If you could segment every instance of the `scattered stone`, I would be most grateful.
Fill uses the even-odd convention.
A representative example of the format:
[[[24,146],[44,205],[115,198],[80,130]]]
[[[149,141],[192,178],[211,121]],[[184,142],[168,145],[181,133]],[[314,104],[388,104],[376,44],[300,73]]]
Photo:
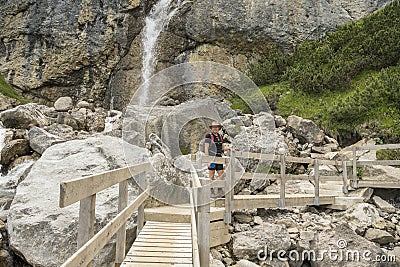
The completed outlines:
[[[262,218],[259,216],[254,216],[253,221],[254,219],[254,224],[259,225],[261,225],[263,222]]]
[[[87,118],[87,131],[92,132],[102,132],[105,128],[105,122],[107,115],[107,114],[104,109],[100,108],[96,108],[95,111],[96,112],[89,112]]]
[[[243,224],[238,223],[234,225],[234,231],[237,232],[242,232],[250,230],[251,228],[250,224],[245,223]]]
[[[221,253],[217,250],[214,248],[212,248],[210,252],[212,256],[212,258],[222,261],[222,257],[223,258]]]
[[[378,243],[382,245],[387,244],[393,242],[397,241],[396,240],[392,235],[385,231],[379,229],[369,228],[366,232],[365,234],[365,238],[371,241]]]
[[[40,154],[43,154],[46,149],[55,144],[60,143],[66,141],[64,140],[58,136],[51,134],[46,131],[42,129],[37,127],[34,127],[30,129],[28,134],[29,136],[29,143],[31,148],[35,151]]]
[[[0,120],[2,121],[5,128],[16,128],[29,129],[32,125],[42,127],[49,124],[49,118],[42,113],[49,108],[45,106],[32,103],[27,104],[18,106],[12,109],[7,110],[0,113]]]
[[[373,205],[366,203],[358,203],[353,206],[344,214],[344,218],[340,218],[340,220],[344,219],[348,222],[350,227],[358,233],[363,234],[368,227],[374,226],[375,227],[380,224],[385,225],[385,221],[380,215],[377,209]]]
[[[257,225],[247,231],[236,233],[232,236],[233,240],[233,253],[235,258],[242,259],[246,259],[253,260],[257,259],[257,255],[258,251],[266,249],[265,248],[266,245],[269,250],[283,250],[287,251],[291,245],[290,237],[288,232],[285,226],[284,226],[263,222],[263,225]]]
[[[249,223],[253,221],[253,220],[252,216],[245,214],[235,214],[234,217],[235,221],[236,221],[240,223]]]
[[[396,208],[392,205],[381,198],[382,197],[377,196],[373,196],[372,201],[373,199],[374,204],[383,211],[391,213],[394,213],[396,210]]]
[[[230,258],[224,258],[223,261],[223,263],[224,261],[227,266],[231,266],[232,265],[234,261]]]
[[[210,267],[225,267],[225,266],[222,262],[221,260],[217,260],[217,259],[210,258]]]
[[[12,257],[11,256],[8,251],[4,249],[0,249],[0,266],[14,266]]]
[[[44,128],[48,133],[58,136],[63,139],[66,140],[71,140],[76,138],[76,135],[74,130],[71,126],[64,124],[60,124],[57,123],[53,124]]]
[[[393,267],[397,266],[397,263],[392,263],[386,262],[384,263],[376,261],[371,261],[370,259],[374,259],[378,256],[386,255],[386,253],[378,246],[374,243],[358,235],[345,224],[341,224],[336,227],[337,228],[325,230],[319,233],[317,238],[312,242],[310,247],[316,254],[316,258],[322,260],[318,260],[318,266],[331,267],[341,266],[350,267],[354,266],[361,267],[379,267],[383,266],[388,267]],[[362,256],[365,251],[369,251],[369,259],[361,256],[360,256],[355,265],[355,261],[346,259],[346,257],[333,259],[327,256],[323,257],[322,254],[333,249],[346,252],[347,251],[358,251]]]
[[[20,156],[24,156],[29,154],[30,152],[29,141],[24,139],[17,139],[9,142],[5,145],[1,151],[1,157],[0,164],[4,165],[8,165],[16,158]]]
[[[5,97],[1,92],[0,95],[0,111],[2,111],[10,109],[14,107],[15,106],[15,102],[13,98],[11,98]]]
[[[331,152],[332,152],[332,148],[330,147],[322,146],[324,147],[317,146],[313,146],[311,149],[312,152],[321,154],[325,154]]]
[[[232,266],[236,267],[257,267],[261,266],[257,264],[247,260],[243,259],[239,261],[234,265]]]
[[[325,135],[321,129],[313,122],[310,120],[304,119],[300,117],[292,115],[293,116],[289,116],[287,121],[288,129],[292,132],[295,137],[299,139],[302,143],[307,143],[320,144],[323,142]]]
[[[79,108],[84,108],[89,109],[91,105],[90,104],[89,102],[85,101],[79,101],[76,106],[76,108],[81,109]]]
[[[73,102],[71,97],[59,97],[54,104],[54,107],[56,111],[59,111],[64,112],[72,109],[73,107]]]
[[[275,118],[275,125],[277,128],[281,127],[286,126],[287,122],[286,121],[283,117],[276,115]]]

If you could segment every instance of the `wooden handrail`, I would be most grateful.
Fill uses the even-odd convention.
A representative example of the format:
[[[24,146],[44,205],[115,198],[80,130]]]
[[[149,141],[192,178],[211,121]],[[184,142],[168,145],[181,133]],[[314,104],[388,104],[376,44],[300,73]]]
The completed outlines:
[[[116,184],[128,179],[138,174],[146,171],[150,169],[151,165],[150,163],[142,163],[137,165],[131,166],[113,170],[98,174],[93,175],[70,180],[61,182],[60,185],[60,193],[59,206],[62,208],[93,195]]]
[[[145,200],[149,197],[149,193],[150,189],[146,189],[143,193],[138,196],[129,206],[124,209],[113,219],[104,227],[97,233],[85,244],[64,263],[60,267],[68,267],[85,266],[92,261],[97,254],[117,232],[128,220],[131,216]]]
[[[197,228],[196,219],[195,204],[193,196],[193,192],[192,189],[189,189],[190,200],[191,210],[191,224],[192,244],[192,248],[193,266],[196,267],[200,267],[200,261],[199,248],[198,239]]]
[[[359,151],[364,150],[373,150],[390,149],[400,149],[400,144],[385,144],[383,145],[374,145],[356,146],[351,146],[344,149],[344,151],[352,151],[354,147],[355,149],[355,150]]]

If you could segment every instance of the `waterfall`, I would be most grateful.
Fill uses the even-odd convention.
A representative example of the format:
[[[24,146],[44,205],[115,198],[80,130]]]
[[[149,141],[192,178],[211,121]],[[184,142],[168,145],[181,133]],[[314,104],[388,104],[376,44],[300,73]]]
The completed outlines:
[[[142,37],[143,54],[142,61],[142,80],[145,87],[142,88],[142,94],[139,99],[139,104],[142,106],[147,104],[148,94],[148,83],[144,83],[149,80],[149,79],[154,73],[157,62],[156,47],[157,49],[157,41],[161,33],[168,25],[170,20],[175,14],[181,4],[181,0],[177,1],[176,5],[173,5],[174,0],[160,0],[156,5],[155,4],[147,17],[146,16],[144,31]]]

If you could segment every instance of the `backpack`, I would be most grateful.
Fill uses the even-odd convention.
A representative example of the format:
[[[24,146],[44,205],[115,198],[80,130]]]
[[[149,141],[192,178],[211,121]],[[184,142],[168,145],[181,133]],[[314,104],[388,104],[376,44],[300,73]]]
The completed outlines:
[[[206,139],[207,134],[210,134],[212,144],[213,143],[215,143],[215,138],[214,134],[210,133],[208,133],[206,134],[204,139]],[[223,143],[223,137],[219,132],[218,134],[219,136],[222,143]],[[203,143],[202,152],[205,152],[205,142]]]

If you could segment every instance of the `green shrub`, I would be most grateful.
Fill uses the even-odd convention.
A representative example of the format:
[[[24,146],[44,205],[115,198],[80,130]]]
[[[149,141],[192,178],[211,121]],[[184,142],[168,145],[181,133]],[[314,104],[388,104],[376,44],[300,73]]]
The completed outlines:
[[[13,98],[18,100],[23,103],[27,103],[31,101],[29,100],[24,98],[4,80],[4,79],[0,74],[0,93],[9,98]]]

